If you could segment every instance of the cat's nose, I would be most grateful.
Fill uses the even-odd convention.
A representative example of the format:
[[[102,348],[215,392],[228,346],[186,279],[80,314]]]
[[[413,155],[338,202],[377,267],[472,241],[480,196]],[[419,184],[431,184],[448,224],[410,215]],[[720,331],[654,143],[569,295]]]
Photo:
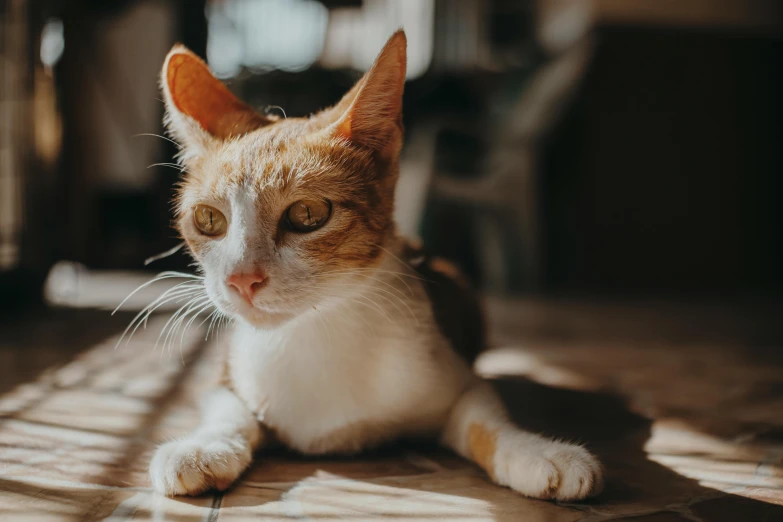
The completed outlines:
[[[256,293],[264,287],[267,281],[267,277],[263,272],[258,271],[251,273],[236,273],[229,276],[226,281],[227,286],[244,298],[246,302],[252,306],[252,301]]]

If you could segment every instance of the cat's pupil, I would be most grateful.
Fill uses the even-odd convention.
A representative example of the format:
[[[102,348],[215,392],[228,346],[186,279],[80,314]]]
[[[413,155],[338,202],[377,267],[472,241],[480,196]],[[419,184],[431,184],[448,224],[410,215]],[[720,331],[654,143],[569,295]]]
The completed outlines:
[[[293,204],[287,211],[287,221],[289,226],[294,230],[301,232],[308,232],[316,229],[322,226],[329,217],[331,210],[331,203],[323,200],[303,200]]]
[[[227,227],[227,223],[224,215],[218,210],[205,205],[197,205],[194,210],[194,222],[197,228],[204,234],[210,236],[216,236],[224,233]]]

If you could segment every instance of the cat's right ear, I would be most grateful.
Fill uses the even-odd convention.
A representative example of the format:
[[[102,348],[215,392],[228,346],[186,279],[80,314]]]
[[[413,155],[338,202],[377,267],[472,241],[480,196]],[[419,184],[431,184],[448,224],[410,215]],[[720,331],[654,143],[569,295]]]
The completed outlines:
[[[182,148],[185,157],[197,155],[213,143],[249,132],[272,122],[235,97],[226,86],[212,75],[208,67],[200,58],[185,47],[179,44],[174,46],[167,56],[161,72],[161,83],[166,109],[166,123],[169,130]]]

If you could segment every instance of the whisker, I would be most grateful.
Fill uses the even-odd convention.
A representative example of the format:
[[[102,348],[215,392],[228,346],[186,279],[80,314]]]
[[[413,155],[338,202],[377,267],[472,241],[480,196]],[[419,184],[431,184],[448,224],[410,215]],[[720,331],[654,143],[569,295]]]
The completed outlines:
[[[194,297],[199,297],[206,294],[204,290],[200,287],[196,286],[196,287],[183,288],[175,294],[173,293],[164,301],[149,309],[141,321],[146,330],[148,320],[154,312],[164,304],[174,301],[175,302],[180,302],[184,299]]]
[[[374,338],[375,337],[379,336],[372,325],[360,312],[355,310],[351,308],[335,307],[329,307],[329,309],[334,311],[340,313],[341,316],[345,317],[346,312],[350,312],[351,316],[349,319],[357,317],[362,320],[372,333]],[[363,305],[369,307],[367,304],[356,300],[348,296],[349,303],[350,302]],[[322,300],[325,294],[319,294],[315,296]]]
[[[384,299],[396,308],[399,313],[404,313],[397,302],[394,301],[390,298],[375,292],[383,292],[393,297],[405,307],[416,322],[418,327],[418,319],[416,315],[410,307],[405,301],[389,291],[379,288],[368,288],[364,285],[357,283],[339,283],[336,285],[343,286],[365,288],[369,291],[373,292],[373,295]],[[323,285],[315,284],[314,287],[321,288],[329,288],[335,285]]]
[[[180,307],[168,320],[165,324],[158,337],[155,344],[155,350],[164,334],[172,323],[174,321],[182,314],[184,310],[196,300],[210,299],[206,296],[203,297],[197,298],[189,300],[186,304]],[[162,348],[165,348],[166,341],[164,339],[164,344]],[[166,339],[168,339],[168,333],[166,333]]]
[[[385,269],[378,267],[357,267],[355,268],[341,269],[324,272],[322,275],[342,274],[349,273],[373,272],[395,274],[425,281],[428,280],[415,274]],[[411,272],[415,272],[412,268]]]
[[[126,342],[126,346],[128,344],[133,336],[140,326],[143,326],[146,330],[147,322],[152,313],[161,306],[172,301],[177,302],[187,298],[191,298],[198,290],[191,290],[189,291],[170,296],[164,300],[159,302],[156,306],[149,308],[150,305],[139,313],[134,319],[128,327],[129,328],[135,324]],[[142,314],[145,314],[140,320],[136,321]],[[116,344],[119,345],[123,338]]]
[[[200,328],[202,326],[215,315],[219,313],[219,309],[215,309],[196,327]]]
[[[410,264],[405,261],[404,261],[397,256],[389,250],[379,244],[374,245],[376,246],[388,254],[397,261],[410,269],[415,271],[415,270]]]
[[[364,299],[373,305],[375,310],[379,311],[389,322],[393,324],[393,322],[384,309],[377,303],[367,296],[360,294],[355,295],[351,296],[347,296],[336,294],[331,294],[331,297],[336,297],[346,299],[348,299],[357,303],[362,304],[373,309],[369,304],[358,301],[355,301],[356,298],[360,298]]]
[[[220,334],[221,330],[225,330],[227,326],[228,322],[225,316],[221,316],[219,320],[218,319],[218,324],[216,330],[215,329],[216,335],[216,342],[220,344]]]
[[[167,337],[164,341],[164,348],[171,352],[175,339],[185,320],[193,314],[198,314],[203,309],[212,305],[208,298],[201,297],[199,298],[192,298],[184,310],[174,322],[170,328]]]
[[[211,321],[206,333],[205,340],[209,340],[208,339],[213,328],[216,322],[220,320],[221,316],[220,314],[216,314]]]
[[[177,146],[177,147],[181,147],[178,143],[171,139],[164,136],[153,133],[141,133],[131,136],[133,137],[150,136],[159,138],[169,142]]]
[[[128,343],[141,324],[144,324],[146,329],[146,322],[150,315],[158,308],[164,304],[176,299],[182,298],[198,291],[200,286],[191,286],[180,288],[184,285],[192,284],[192,281],[186,281],[168,289],[151,303],[146,306],[132,319],[115,346],[115,350],[120,345],[130,329],[133,327],[133,330],[127,341]]]
[[[180,250],[186,245],[185,241],[182,241],[175,246],[163,252],[145,259],[144,266],[151,264],[151,263],[170,256],[174,254]]]
[[[360,295],[353,296],[357,298],[362,298],[368,301],[373,304],[390,323],[394,323],[393,322],[384,309],[377,303],[373,300],[367,296],[359,294]]]
[[[174,163],[162,162],[158,162],[160,163],[155,163],[151,164],[146,167],[147,169],[160,166],[173,168],[180,171],[180,172],[184,171],[185,167],[182,165]]]
[[[155,306],[157,302],[170,296],[180,294],[186,291],[196,291],[203,290],[203,284],[199,282],[190,280],[181,282],[171,287],[165,291],[157,298],[145,307],[145,309]]]
[[[355,275],[363,277],[369,277],[366,272],[381,274],[389,274],[395,276],[401,283],[405,285],[409,293],[414,296],[414,293],[409,284],[403,278],[415,279],[423,282],[434,283],[432,280],[411,274],[383,269],[377,268],[357,268],[353,269],[339,270],[325,272],[318,277],[324,278],[333,275]]]
[[[409,295],[406,295],[404,292],[388,282],[378,277],[374,277],[371,275],[367,275],[366,273],[360,274],[362,278],[367,278],[385,285],[386,286],[399,293],[403,298],[412,297],[415,295],[410,287],[406,281],[402,280],[400,281],[407,286],[405,287],[408,289]],[[323,275],[332,275],[329,272]],[[350,271],[346,271],[345,273],[350,273]]]
[[[199,317],[202,312],[206,310],[214,304],[210,300],[193,313],[188,321],[182,329],[182,335],[181,333],[179,348],[181,359],[183,359],[182,353],[182,349],[184,342],[184,338],[186,334],[195,320]]]
[[[198,304],[194,304],[183,314],[175,325],[175,331],[180,328],[182,329],[182,333],[180,337],[180,350],[184,342],[184,338],[188,329],[199,315],[205,310],[214,305],[212,303],[209,299],[205,303],[203,300]],[[186,318],[190,315],[190,319]],[[172,337],[172,345],[174,341]],[[184,323],[186,319],[188,322]]]
[[[328,325],[325,321],[321,313],[318,309],[314,307],[316,313],[316,317],[319,319],[319,323],[325,331],[325,332],[330,345],[331,343],[331,337],[329,331]]]
[[[134,295],[141,290],[156,282],[167,279],[178,277],[182,278],[199,279],[203,280],[203,277],[179,272],[167,271],[159,274],[149,281],[139,286],[135,289],[124,299],[120,303],[114,310],[111,315],[113,315]]]

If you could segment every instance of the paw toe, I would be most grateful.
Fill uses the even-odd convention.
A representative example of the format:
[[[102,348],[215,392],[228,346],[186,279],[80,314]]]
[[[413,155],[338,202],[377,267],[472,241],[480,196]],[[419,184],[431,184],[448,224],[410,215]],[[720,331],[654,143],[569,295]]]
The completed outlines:
[[[507,485],[513,489],[527,496],[543,499],[555,498],[556,494],[560,487],[561,475],[556,465],[548,459],[537,456],[519,456],[509,461],[509,466],[505,474],[508,478]]]
[[[232,484],[250,462],[250,450],[244,446],[221,440],[204,441],[192,440],[183,440],[165,444],[158,449],[150,465],[150,476],[155,491],[168,496],[183,495],[198,495],[210,489],[225,490]]]
[[[214,441],[206,445],[203,449],[200,461],[201,467],[206,475],[211,478],[210,485],[216,489],[222,491],[228,488],[242,472],[249,462],[251,458],[249,449],[235,447],[231,444],[223,441]]]
[[[600,492],[603,483],[601,466],[595,457],[582,447],[568,444],[552,443],[552,447],[540,453],[517,452],[504,459],[507,465],[501,468],[497,481],[527,496],[540,499],[554,499],[564,501],[580,500]]]
[[[581,446],[565,446],[552,453],[548,459],[558,468],[560,475],[560,485],[553,498],[565,501],[580,500],[592,495],[599,493],[603,486],[602,469],[596,458]]]

